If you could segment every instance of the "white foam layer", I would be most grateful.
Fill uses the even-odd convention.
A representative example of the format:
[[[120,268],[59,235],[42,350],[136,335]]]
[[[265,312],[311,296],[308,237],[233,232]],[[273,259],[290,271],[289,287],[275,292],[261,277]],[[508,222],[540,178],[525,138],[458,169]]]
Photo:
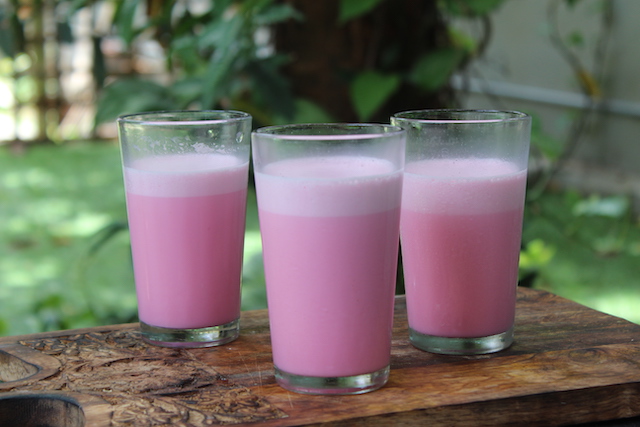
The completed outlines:
[[[244,162],[236,156],[220,154],[187,154],[150,157],[136,160],[124,168],[125,187],[128,192],[141,195],[161,197],[188,197],[208,195],[223,194],[244,189],[247,184],[248,162]]]
[[[289,159],[268,164],[260,171],[256,171],[256,184],[260,209],[282,214],[306,216],[336,216],[359,215],[380,212],[399,207],[401,199],[402,173],[390,161],[367,157],[336,156],[319,158]]]
[[[467,214],[490,213],[523,208],[526,183],[526,170],[521,170],[515,164],[497,159],[470,159],[448,159],[424,160],[407,164],[405,170],[405,178],[403,194],[403,208],[420,212],[455,214]]]

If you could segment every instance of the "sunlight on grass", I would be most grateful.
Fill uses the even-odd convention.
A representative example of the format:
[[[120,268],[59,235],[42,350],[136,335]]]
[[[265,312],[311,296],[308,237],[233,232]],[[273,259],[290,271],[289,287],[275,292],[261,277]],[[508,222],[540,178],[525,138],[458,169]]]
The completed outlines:
[[[49,198],[44,198],[26,205],[22,215],[31,220],[34,224],[47,225],[52,225],[56,224],[60,221],[72,217],[75,213],[75,202],[66,198],[60,197],[53,197]]]
[[[21,216],[15,216],[8,218],[4,221],[3,234],[6,236],[13,235],[17,235],[29,232],[32,227],[32,222],[26,218]]]
[[[262,256],[262,250],[261,235],[259,231],[248,231],[245,233],[244,250],[244,264],[243,269],[251,268],[251,260],[256,256]]]
[[[80,281],[77,271],[92,235],[111,221],[119,220],[125,216],[125,210],[118,145],[104,144],[71,144],[67,146],[37,146],[28,149],[25,154],[14,155],[5,147],[0,149],[0,270],[0,320],[3,334],[21,334],[53,329],[89,326],[131,319],[131,311],[135,312],[135,294],[122,284],[126,274],[118,271],[132,268],[126,258],[102,261],[84,283]],[[102,307],[95,309],[87,303],[91,300],[99,301]],[[89,289],[87,283],[95,286]]]
[[[587,306],[640,324],[640,253],[634,250],[640,243],[640,223],[628,212],[629,206],[613,198],[603,198],[592,196],[585,198],[571,191],[563,193],[549,193],[529,207],[525,220],[524,241],[532,243],[540,241],[553,249],[553,256],[535,267],[537,276],[533,286],[549,291]]]
[[[245,233],[245,241],[243,263],[242,288],[242,310],[249,310],[266,308],[267,304],[263,264],[262,257],[262,247],[258,216],[257,203],[255,189],[253,186],[249,186],[247,197],[246,228]]]
[[[36,262],[36,260],[14,256],[15,257],[7,257],[0,260],[0,278],[3,288],[9,289],[17,287],[29,287],[36,286],[41,281],[51,279],[57,277],[61,272],[63,267],[58,260],[53,255],[48,257],[40,257]]]
[[[2,184],[8,189],[39,188],[50,188],[54,186],[56,181],[55,177],[52,174],[41,168],[31,168],[26,170],[10,172],[3,174],[2,179]]]
[[[79,237],[91,236],[107,225],[112,219],[110,216],[102,213],[90,212],[77,212],[74,218],[56,223],[51,228],[52,233],[59,235]]]
[[[588,305],[597,310],[626,319],[627,320],[640,324],[640,299],[637,292],[630,292],[626,293],[616,293],[609,295],[601,295],[588,302]]]
[[[266,308],[266,293],[264,283],[264,275],[262,259],[262,251],[261,236],[259,230],[248,230],[245,234],[245,241],[242,286],[242,310],[249,310]]]

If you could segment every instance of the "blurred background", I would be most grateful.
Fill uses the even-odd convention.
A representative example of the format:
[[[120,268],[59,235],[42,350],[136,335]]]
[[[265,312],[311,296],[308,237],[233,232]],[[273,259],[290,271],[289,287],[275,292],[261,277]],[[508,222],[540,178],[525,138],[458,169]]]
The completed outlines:
[[[255,126],[296,122],[386,122],[393,112],[425,108],[521,109],[534,117],[528,193],[520,265],[521,285],[547,290],[640,324],[640,52],[638,48],[640,3],[634,0],[323,0],[0,0],[0,336],[136,321],[136,306],[122,176],[114,121],[119,114],[168,109],[236,109],[252,113]],[[249,195],[243,283],[243,310],[266,307],[255,193]]]

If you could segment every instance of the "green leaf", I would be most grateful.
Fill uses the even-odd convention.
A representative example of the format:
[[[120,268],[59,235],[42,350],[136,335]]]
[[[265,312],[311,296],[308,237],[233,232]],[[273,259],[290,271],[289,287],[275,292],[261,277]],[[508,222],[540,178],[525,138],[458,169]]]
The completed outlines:
[[[56,42],[60,44],[65,43],[73,43],[75,40],[71,26],[67,20],[60,22],[60,21],[56,23]]]
[[[564,147],[563,141],[557,139],[546,133],[542,127],[542,120],[533,113],[529,113],[533,118],[532,122],[531,137],[531,145],[540,151],[544,156],[550,160],[557,160],[562,154]]]
[[[447,83],[451,75],[457,68],[464,58],[464,51],[452,48],[444,48],[426,54],[419,58],[410,74],[410,80],[423,89],[429,92],[435,91]]]
[[[240,10],[246,13],[252,13],[255,11],[259,11],[265,8],[274,3],[274,0],[242,0],[244,1],[231,0],[231,4],[234,4],[240,6]]]
[[[567,40],[570,45],[577,47],[583,47],[584,45],[584,37],[582,33],[578,31],[573,31],[568,35]]]
[[[624,196],[614,196],[602,198],[596,195],[594,195],[577,203],[573,209],[573,214],[576,216],[598,216],[612,218],[621,218],[625,216],[629,209],[630,205],[629,199]]]
[[[400,83],[400,77],[396,75],[387,75],[372,71],[365,71],[357,76],[351,84],[350,91],[351,99],[359,119],[364,121],[369,119],[387,100],[395,91],[398,87]]]
[[[188,75],[193,75],[206,63],[201,56],[199,52],[196,38],[192,36],[183,36],[174,39],[170,46],[170,51],[169,55],[171,55],[172,59],[178,62],[178,66],[182,68]]]
[[[452,43],[455,47],[463,50],[469,54],[476,52],[478,48],[478,43],[476,39],[466,33],[452,27],[453,28],[449,28],[448,33]]]
[[[480,16],[489,14],[498,8],[505,0],[441,0],[439,4],[441,9],[446,11],[454,15],[471,17],[472,16]]]
[[[311,101],[304,99],[299,99],[295,101],[295,114],[293,122],[298,123],[328,123],[333,122],[336,120],[323,109],[319,106]]]
[[[92,74],[97,87],[102,88],[107,77],[108,73],[106,62],[103,51],[101,48],[102,37],[96,36],[92,37],[93,49],[93,59]]]
[[[114,221],[104,227],[95,234],[96,241],[88,248],[87,253],[88,256],[93,256],[104,247],[106,243],[112,239],[113,237],[121,232],[128,230],[128,221]]]
[[[0,6],[0,22],[4,23],[0,27],[0,50],[7,56],[14,58],[20,53],[25,51],[25,40],[24,27],[25,25],[11,9]]]
[[[270,120],[268,124],[278,125],[294,123],[332,123],[336,121],[336,118],[332,116],[320,106],[314,102],[310,100],[302,98],[298,98],[294,100],[294,113],[293,117],[286,117],[276,114],[269,117]]]
[[[97,124],[114,121],[120,114],[157,110],[165,110],[176,109],[176,105],[168,89],[154,82],[140,79],[123,79],[116,81],[110,85],[105,87],[98,101],[95,122]]]
[[[555,254],[556,250],[554,247],[546,243],[541,239],[534,239],[527,244],[524,250],[520,251],[519,268],[522,270],[535,270],[549,263]]]
[[[198,100],[198,99],[202,94],[202,88],[204,84],[204,80],[203,76],[192,76],[174,81],[169,89],[177,104],[177,108],[182,109],[186,108],[190,104]]]
[[[120,35],[127,45],[131,44],[137,33],[134,24],[135,17],[138,6],[140,0],[122,0],[118,2],[114,18],[114,24],[118,30],[118,34]]]
[[[228,77],[232,75],[234,66],[238,60],[246,60],[240,55],[241,39],[241,35],[244,21],[240,15],[233,15],[223,26],[220,22],[216,31],[209,36],[215,36],[210,40],[215,47],[212,57],[210,57],[205,77],[201,100],[202,108],[213,108],[222,95],[222,89]]]
[[[569,7],[574,7],[582,0],[565,0],[566,5]]]
[[[222,97],[223,89],[228,77],[232,75],[232,70],[236,55],[236,51],[230,48],[226,49],[217,49],[209,62],[202,90],[201,103],[201,108],[205,109],[214,108],[218,100]]]
[[[266,26],[275,24],[291,18],[301,21],[303,19],[303,15],[289,4],[276,4],[268,7],[265,10],[260,12],[255,18],[255,23],[258,25],[262,25]]]
[[[201,49],[220,48],[224,49],[235,43],[236,45],[241,40],[242,30],[247,21],[241,14],[235,13],[229,16],[225,15],[220,16],[208,23],[201,33],[197,38],[198,48]]]
[[[338,22],[343,23],[362,15],[370,11],[376,7],[382,0],[341,0],[339,7],[339,15]]]
[[[256,95],[262,103],[268,105],[275,114],[291,119],[294,113],[294,101],[291,89],[289,83],[283,76],[278,73],[278,58],[272,61],[270,60],[252,61],[247,66],[247,70],[253,81],[253,89]]]
[[[94,4],[94,0],[72,0],[67,3],[69,4],[68,8],[62,8],[64,13],[65,21],[71,17],[75,13],[79,10],[85,7],[90,7]]]

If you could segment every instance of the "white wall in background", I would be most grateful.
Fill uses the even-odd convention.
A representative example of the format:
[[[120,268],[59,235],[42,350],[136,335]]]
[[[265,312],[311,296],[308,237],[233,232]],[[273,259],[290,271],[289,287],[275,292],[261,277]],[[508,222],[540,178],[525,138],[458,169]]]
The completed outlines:
[[[507,0],[493,18],[493,34],[485,56],[474,63],[467,77],[471,77],[471,90],[464,98],[466,108],[505,108],[531,112],[549,134],[564,140],[568,134],[572,116],[584,101],[571,68],[549,41],[550,23],[547,13],[551,3],[559,0]],[[606,0],[614,5],[614,22],[605,62],[606,79],[603,89],[605,111],[599,113],[594,124],[584,135],[574,158],[592,165],[621,173],[640,174],[640,0]],[[584,46],[577,51],[587,70],[594,71],[593,52],[599,29],[599,12],[602,0],[580,0],[574,8],[561,7],[558,21],[565,36],[575,31],[583,35]],[[461,23],[461,28],[473,33],[474,29],[467,23]],[[487,91],[500,95],[497,99],[480,93]]]

